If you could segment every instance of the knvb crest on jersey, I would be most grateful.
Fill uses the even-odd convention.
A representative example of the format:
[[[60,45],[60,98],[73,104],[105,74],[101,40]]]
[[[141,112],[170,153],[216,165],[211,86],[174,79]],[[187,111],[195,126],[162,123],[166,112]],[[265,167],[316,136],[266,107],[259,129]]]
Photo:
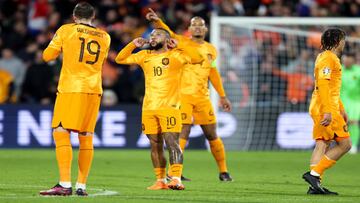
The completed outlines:
[[[325,67],[323,70],[323,74],[325,75],[329,75],[331,72],[330,68],[329,67]]]
[[[163,58],[162,60],[162,64],[166,66],[167,65],[169,64],[169,58]]]

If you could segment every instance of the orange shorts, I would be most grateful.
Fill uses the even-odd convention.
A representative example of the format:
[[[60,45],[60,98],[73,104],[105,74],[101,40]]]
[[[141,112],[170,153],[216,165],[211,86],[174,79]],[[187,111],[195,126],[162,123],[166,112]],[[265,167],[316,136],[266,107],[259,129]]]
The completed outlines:
[[[205,125],[212,124],[216,123],[216,118],[215,116],[213,107],[211,102],[209,98],[199,98],[188,96],[182,96],[181,103],[181,109],[182,123],[184,124],[188,124]]]
[[[172,110],[146,110],[142,112],[142,129],[144,134],[149,134],[153,135],[168,132],[175,132],[180,133],[182,128],[181,115],[181,114],[180,110],[170,109]]]
[[[325,141],[332,140],[336,140],[344,138],[351,137],[350,136],[346,122],[340,114],[332,114],[332,120],[330,124],[331,125],[325,126],[327,127],[320,125],[321,120],[323,119],[323,115],[311,115],[312,118],[314,122],[313,133],[313,138],[316,140],[327,140]]]
[[[101,95],[97,94],[79,93],[57,93],[56,102],[55,102],[53,118],[52,123],[52,128],[57,128],[55,127],[61,126],[66,129],[81,132],[94,132],[99,110],[101,99]]]

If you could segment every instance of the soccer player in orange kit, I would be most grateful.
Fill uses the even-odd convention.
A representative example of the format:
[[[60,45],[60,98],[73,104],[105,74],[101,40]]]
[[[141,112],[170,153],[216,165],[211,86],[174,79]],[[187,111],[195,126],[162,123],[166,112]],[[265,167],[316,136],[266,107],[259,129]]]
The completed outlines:
[[[347,116],[343,105],[340,99],[340,95],[342,68],[340,61],[340,57],[345,45],[345,38],[346,34],[343,30],[336,28],[329,28],[322,33],[321,40],[321,47],[322,51],[317,57],[315,64],[314,74],[315,78],[315,87],[309,108],[309,112],[314,122],[313,133],[313,137],[316,143],[310,162],[310,170],[303,175],[303,179],[311,185],[307,194],[337,194],[336,192],[332,192],[321,186],[321,177],[326,170],[336,164],[339,159],[350,150],[351,146],[350,136],[347,127]],[[329,146],[332,141],[336,141],[336,145],[332,147]]]
[[[72,147],[70,141],[70,131],[78,132],[79,144],[78,167],[78,178],[76,184],[76,194],[79,196],[87,196],[86,187],[86,183],[91,166],[94,151],[93,146],[93,136],[99,109],[102,91],[102,87],[101,72],[103,63],[107,56],[110,44],[110,36],[104,31],[94,27],[91,22],[95,17],[95,10],[90,4],[83,2],[77,4],[73,11],[73,18],[75,23],[63,25],[59,28],[48,46],[43,53],[43,57],[44,61],[50,61],[56,59],[62,52],[63,56],[63,61],[58,88],[52,123],[53,133],[56,149],[56,157],[60,174],[60,179],[59,183],[49,190],[41,191],[39,195],[72,195],[71,175]]]
[[[184,69],[183,77],[181,87],[181,109],[183,125],[181,134],[180,135],[180,146],[183,151],[189,138],[192,123],[200,125],[206,138],[209,142],[212,153],[217,163],[219,171],[219,179],[222,181],[233,181],[228,171],[226,162],[225,149],[222,141],[216,132],[216,119],[209,95],[208,82],[210,80],[220,97],[220,103],[223,109],[227,112],[231,112],[231,103],[227,98],[222,84],[221,77],[216,68],[216,61],[217,53],[215,47],[211,44],[205,41],[205,36],[208,30],[203,19],[200,17],[193,17],[190,23],[189,30],[191,34],[191,38],[176,34],[170,30],[168,26],[162,22],[155,12],[151,8],[146,16],[148,20],[153,22],[155,27],[159,27],[168,31],[171,35],[171,37],[177,39],[179,48],[190,48],[194,50],[199,50],[202,55],[207,61],[207,63],[197,64],[187,64]],[[172,176],[171,171],[170,171],[168,176]],[[184,176],[183,180],[187,180]]]
[[[171,41],[170,35],[165,29],[154,29],[150,35],[150,40],[140,38],[136,38],[120,51],[115,60],[120,64],[139,64],[143,71],[145,76],[145,95],[142,110],[142,129],[150,141],[151,147],[151,156],[154,170],[157,180],[152,186],[148,187],[149,190],[160,190],[169,188],[175,190],[184,190],[184,186],[181,181],[182,167],[183,157],[181,148],[179,146],[179,133],[181,132],[180,89],[183,67],[189,63],[201,63],[203,60],[201,54],[193,50],[179,49],[167,49]],[[166,185],[166,160],[164,154],[163,148],[164,139],[169,151],[170,168],[174,178]],[[136,48],[141,48],[146,44],[150,44],[150,50],[143,50],[134,54],[131,52]]]

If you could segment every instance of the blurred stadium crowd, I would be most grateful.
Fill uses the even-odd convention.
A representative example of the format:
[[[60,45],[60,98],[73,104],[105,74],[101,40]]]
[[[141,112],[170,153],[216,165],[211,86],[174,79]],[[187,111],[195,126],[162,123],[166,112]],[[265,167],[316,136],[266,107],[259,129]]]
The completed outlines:
[[[95,25],[108,31],[112,40],[109,56],[103,67],[103,84],[104,90],[103,105],[109,106],[121,103],[141,103],[144,90],[144,81],[142,70],[136,66],[128,67],[114,63],[117,52],[133,39],[140,36],[146,37],[151,31],[151,27],[144,17],[149,7],[157,11],[171,28],[177,32],[188,36],[187,27],[192,16],[202,16],[208,23],[211,15],[230,16],[290,16],[313,17],[356,17],[360,16],[360,0],[231,0],[92,0],[88,0],[97,10],[97,17]],[[43,62],[41,58],[42,51],[48,44],[55,32],[62,24],[72,22],[72,10],[78,1],[71,0],[0,0],[0,48],[1,52],[0,63],[0,103],[31,103],[50,104],[54,102],[56,93],[56,88],[61,66],[61,60],[47,64]],[[259,84],[260,92],[264,91],[263,95],[256,97],[261,101],[272,95],[277,98],[281,97],[293,103],[292,93],[289,89],[294,88],[294,83],[301,77],[305,77],[305,96],[311,91],[312,87],[311,65],[314,59],[309,53],[303,50],[288,50],[286,47],[280,51],[276,51],[277,56],[263,53],[259,69],[259,81],[270,84]],[[286,61],[281,65],[289,67],[293,63],[305,63],[306,70],[299,68],[300,76],[293,73],[285,73],[281,67],[273,67],[274,61],[284,53],[291,57],[291,60]],[[224,81],[237,83],[238,78],[236,70],[223,73]],[[246,98],[249,94],[245,80],[240,88],[243,93],[244,103],[239,106],[246,105]],[[360,28],[352,28],[346,31],[353,37],[360,37]],[[270,85],[283,85],[287,86],[287,91],[273,93],[272,90],[281,89]],[[353,58],[350,63],[360,63],[360,56],[348,54]],[[231,43],[237,40],[226,34],[224,41]],[[261,46],[267,46],[271,43],[278,43],[271,39],[263,42]],[[226,54],[235,50],[224,50],[225,45],[220,49]],[[264,37],[261,32],[256,34],[258,38]],[[302,93],[299,97],[306,99]],[[232,30],[223,30],[228,33]]]

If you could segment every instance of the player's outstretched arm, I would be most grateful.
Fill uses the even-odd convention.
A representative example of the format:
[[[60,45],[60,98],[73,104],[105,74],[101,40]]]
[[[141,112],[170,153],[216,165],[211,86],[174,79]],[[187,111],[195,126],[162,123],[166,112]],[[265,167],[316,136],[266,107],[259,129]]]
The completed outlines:
[[[220,104],[224,111],[229,112],[231,111],[232,107],[231,102],[227,99],[225,91],[223,86],[221,77],[219,73],[216,68],[217,67],[212,67],[210,71],[209,78],[210,81],[219,95],[220,97]]]
[[[149,10],[147,14],[146,15],[146,19],[151,22],[152,22],[154,27],[157,28],[161,28],[167,30],[170,34],[171,37],[177,39],[180,37],[174,33],[158,16],[155,11],[150,8],[147,10]]]
[[[116,63],[121,64],[139,64],[141,60],[141,57],[138,56],[138,54],[132,54],[132,53],[135,48],[139,48],[143,47],[149,41],[143,38],[136,38],[126,46],[120,51],[115,59]]]

